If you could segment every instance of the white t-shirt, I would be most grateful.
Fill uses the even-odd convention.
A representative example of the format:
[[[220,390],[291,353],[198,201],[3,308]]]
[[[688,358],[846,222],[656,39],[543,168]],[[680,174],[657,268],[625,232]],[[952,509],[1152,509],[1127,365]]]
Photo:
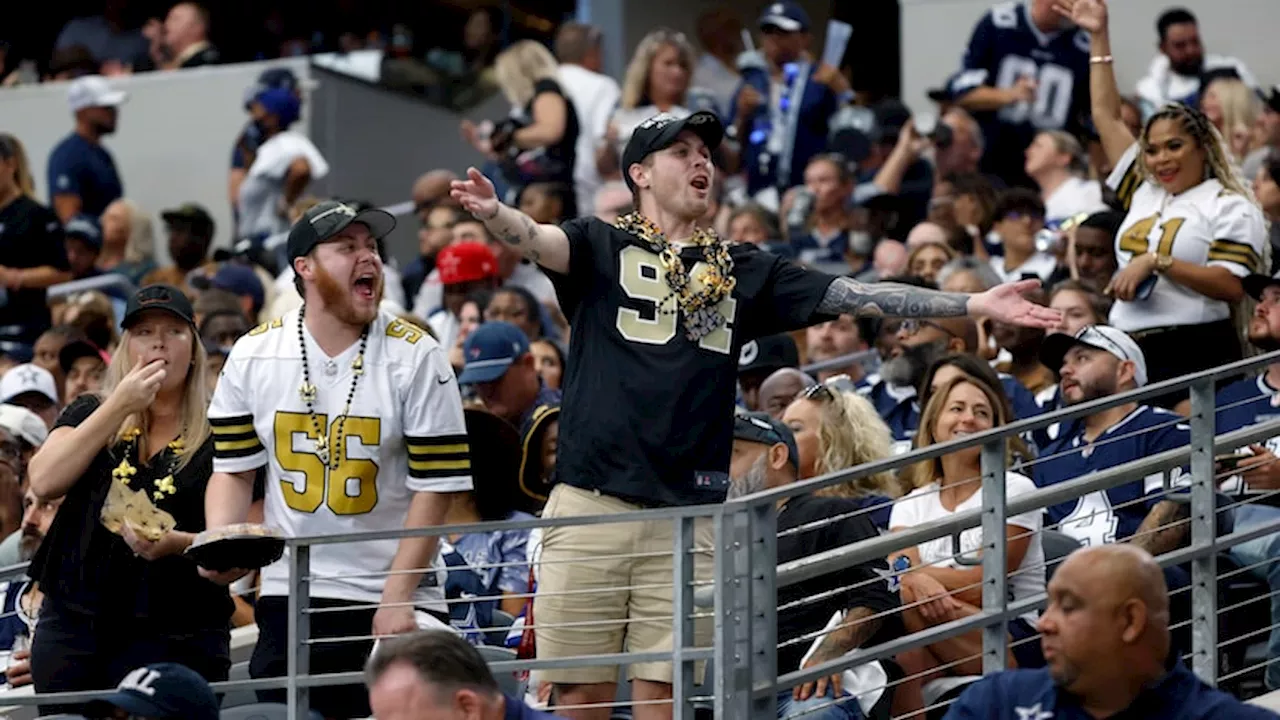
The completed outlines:
[[[591,71],[579,65],[565,63],[559,66],[558,75],[561,86],[572,102],[578,116],[580,130],[575,150],[574,183],[579,215],[590,215],[595,194],[601,183],[595,160],[597,146],[605,133],[610,116],[617,104],[620,94],[618,83],[611,77]]]
[[[921,526],[945,519],[957,513],[980,509],[982,505],[982,492],[976,492],[951,511],[941,504],[938,484],[934,483],[913,491],[893,505],[889,525],[891,530]],[[1046,585],[1044,571],[1045,559],[1039,533],[1042,526],[1042,511],[1034,510],[1029,512],[1008,517],[1007,524],[1027,529],[1033,533],[1017,573],[1008,575],[1007,585],[1011,602],[1021,600],[1044,592]],[[954,569],[970,569],[957,563],[952,545],[952,538],[948,536],[930,541],[917,546],[922,566],[932,565]],[[1018,473],[1006,472],[1006,500],[1035,491],[1036,487],[1030,479]],[[960,550],[970,560],[975,560],[982,545],[982,531],[979,526],[962,532],[960,536]],[[1035,611],[1020,617],[1034,624],[1038,616]]]
[[[288,220],[281,215],[278,207],[284,192],[284,181],[291,163],[298,158],[305,158],[310,168],[310,175],[312,182],[328,175],[329,166],[315,145],[304,135],[291,131],[285,131],[270,138],[260,146],[240,188],[238,198],[239,223],[236,237],[249,237],[287,232],[290,226]]]
[[[228,358],[208,410],[215,443],[214,472],[239,473],[267,466],[265,522],[292,537],[387,530],[402,527],[415,492],[459,492],[472,490],[468,441],[458,385],[444,350],[423,330],[381,311],[371,326],[361,374],[346,418],[338,423],[349,393],[359,342],[332,359],[305,333],[310,376],[317,390],[313,406],[328,439],[328,452],[342,453],[336,469],[329,470],[320,457],[315,426],[299,393],[304,380],[296,310],[279,319],[259,326],[237,341]],[[399,543],[395,540],[317,545],[311,551],[312,596],[377,603]],[[447,612],[444,600],[444,568],[437,555],[413,597],[416,607]],[[288,594],[288,550],[283,558],[262,570],[262,595]]]
[[[1045,199],[1046,217],[1046,226],[1055,228],[1064,221],[1082,213],[1094,213],[1108,209],[1102,198],[1102,190],[1099,182],[1072,176]]]
[[[1262,212],[1250,199],[1225,189],[1217,179],[1209,179],[1175,196],[1168,193],[1156,181],[1143,179],[1136,164],[1138,146],[1135,142],[1120,159],[1106,183],[1115,190],[1128,213],[1114,241],[1118,266],[1122,271],[1134,257],[1152,251],[1200,266],[1223,267],[1238,277],[1267,270],[1264,261],[1269,241]],[[1116,301],[1110,313],[1110,324],[1127,332],[1169,326],[1202,324],[1230,318],[1230,307],[1226,302],[1213,299],[1160,275],[1146,300]]]
[[[1005,258],[1000,256],[992,256],[989,261],[992,268],[1002,283],[1020,280],[1026,275],[1034,275],[1047,282],[1057,266],[1057,260],[1050,254],[1037,252],[1032,255],[1019,267],[1009,270],[1005,270]]]

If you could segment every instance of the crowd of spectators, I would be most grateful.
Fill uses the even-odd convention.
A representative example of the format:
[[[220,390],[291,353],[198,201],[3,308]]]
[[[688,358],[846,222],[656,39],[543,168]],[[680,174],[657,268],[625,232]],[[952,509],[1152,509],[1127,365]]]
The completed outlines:
[[[816,60],[810,18],[795,2],[770,3],[754,26],[759,50],[743,51],[741,23],[723,8],[700,16],[696,38],[659,28],[642,38],[620,80],[601,74],[602,33],[587,24],[564,23],[549,46],[529,39],[500,47],[493,12],[474,13],[461,55],[431,54],[432,71],[491,83],[512,105],[509,116],[459,127],[504,199],[540,224],[593,215],[609,223],[635,209],[621,150],[646,118],[711,110],[726,124],[704,223],[725,239],[847,277],[969,293],[1032,277],[1045,286],[1032,300],[1062,312],[1061,324],[1048,332],[965,316],[901,321],[843,315],[799,332],[768,336],[742,346],[729,498],[787,485],[1228,362],[1250,353],[1280,349],[1280,230],[1280,86],[1263,89],[1240,60],[1204,53],[1192,13],[1172,8],[1156,22],[1160,52],[1131,95],[1115,84],[1105,5],[1096,0],[1002,2],[977,20],[963,63],[935,94],[936,124],[892,99],[861,105],[844,71]],[[254,578],[233,585],[229,603],[211,591],[186,618],[142,601],[117,604],[80,586],[115,569],[142,585],[160,582],[138,557],[152,551],[99,528],[93,502],[36,456],[54,428],[71,428],[49,452],[69,453],[68,439],[91,437],[82,465],[102,464],[103,429],[82,426],[91,408],[121,392],[123,377],[112,376],[133,293],[114,286],[48,297],[48,287],[113,274],[135,287],[171,284],[191,299],[192,371],[173,382],[213,387],[236,340],[301,304],[300,285],[281,250],[281,236],[318,201],[306,192],[330,167],[313,143],[295,129],[303,96],[288,70],[269,70],[245,93],[246,128],[233,142],[227,199],[236,210],[233,248],[214,250],[215,222],[198,202],[161,211],[161,233],[132,201],[101,138],[113,132],[124,94],[101,76],[128,71],[178,69],[220,61],[208,38],[209,10],[181,2],[157,26],[121,33],[109,18],[75,20],[61,33],[50,77],[67,80],[73,130],[49,157],[49,198],[37,199],[21,138],[0,136],[0,566],[33,559],[47,535],[60,552],[45,551],[32,578],[5,587],[0,648],[12,648],[7,675],[11,687],[31,683],[31,637],[86,658],[117,635],[76,640],[76,623],[121,622],[113,632],[136,632],[123,616],[164,620],[211,643],[174,649],[174,657],[214,680],[226,676],[223,658],[226,624],[253,623]],[[453,168],[425,171],[410,189],[419,244],[411,263],[385,263],[383,307],[440,342],[463,390],[475,485],[450,508],[448,524],[528,518],[540,513],[556,480],[560,391],[574,341],[548,275],[463,210],[450,192]],[[981,609],[981,570],[969,562],[984,538],[977,529],[927,544],[779,593],[779,674],[819,664],[885,640],[966,617]],[[980,505],[980,450],[974,447],[895,473],[870,475],[785,502],[779,511],[778,561],[925,524]],[[1156,556],[1186,543],[1188,506],[1159,475],[1006,520],[1011,600],[1045,591],[1045,529],[1086,546],[1128,543]],[[1009,498],[1189,443],[1187,395],[1174,393],[1146,403],[1130,403],[1008,440]],[[449,535],[441,545],[452,625],[472,644],[506,645],[535,656],[531,610],[539,579],[538,532],[514,531]],[[889,675],[883,665],[805,685],[779,697],[779,717],[859,718],[884,703],[897,715],[922,711],[926,679],[981,671],[977,631],[900,654],[895,664],[911,678],[890,694],[864,691]],[[1279,440],[1219,460],[1222,496],[1250,502],[1234,509],[1236,528],[1273,521],[1278,510],[1257,500],[1280,488]],[[1220,388],[1219,431],[1236,429],[1277,415],[1280,364],[1263,373]],[[1057,669],[1037,638],[1062,634],[1063,599],[1050,583],[1051,608],[1010,622],[1010,667]],[[113,661],[44,671],[43,688],[103,689],[137,666],[124,651]],[[1276,535],[1235,548],[1236,560],[1280,593]],[[50,590],[81,603],[35,634],[42,601]],[[1163,572],[1170,589],[1186,588],[1189,574],[1177,565]],[[194,533],[203,527],[194,509],[176,530]],[[538,701],[555,703],[550,684],[532,683]],[[1266,687],[1280,690],[1280,663],[1265,671]],[[1280,631],[1271,631],[1267,657],[1280,660]],[[386,685],[387,667],[373,664],[371,686]],[[1176,619],[1189,613],[1184,592],[1169,608]],[[589,708],[564,711],[569,718],[608,716]],[[965,697],[968,705],[985,702],[986,685]]]

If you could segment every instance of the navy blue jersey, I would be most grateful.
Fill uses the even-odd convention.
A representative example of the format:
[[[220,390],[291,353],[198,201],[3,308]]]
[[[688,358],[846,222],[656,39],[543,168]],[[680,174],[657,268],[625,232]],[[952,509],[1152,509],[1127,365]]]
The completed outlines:
[[[3,583],[3,605],[0,611],[0,655],[9,652],[14,646],[16,638],[24,635],[30,637],[34,630],[36,619],[28,616],[20,606],[20,598],[31,589],[31,580],[24,579]]]
[[[1216,433],[1226,433],[1280,417],[1280,391],[1267,385],[1265,373],[1256,377],[1242,379],[1222,388],[1216,395]],[[1251,494],[1244,484],[1240,475],[1234,475],[1218,483],[1222,492],[1234,495]],[[1274,454],[1280,455],[1280,435],[1264,441],[1263,446]],[[1274,502],[1272,491],[1266,490],[1252,494],[1264,494],[1267,500]]]
[[[635,236],[593,218],[578,218],[562,224],[570,244],[569,274],[549,273],[573,333],[564,378],[557,475],[561,482],[650,507],[723,502],[727,490],[738,362],[742,345],[749,340],[795,329],[831,319],[815,312],[834,277],[795,264],[745,243],[730,247],[736,286],[717,308],[727,323],[700,340],[689,340],[679,316],[659,310],[672,294],[659,258]],[[701,249],[689,246],[680,253],[686,267],[695,277],[704,272]]]
[[[979,87],[1011,88],[1025,75],[1037,82],[1038,92],[1034,102],[1009,105],[995,112],[978,113],[975,117],[982,126],[987,145],[983,160],[983,170],[1009,180],[1023,177],[1024,151],[1039,130],[1058,129],[1077,133],[1084,128],[1089,110],[1089,34],[1073,28],[1046,35],[1032,23],[1025,4],[1004,1],[988,11],[975,27],[962,61],[962,69],[951,78],[949,89],[953,97],[958,98]]]
[[[969,686],[948,711],[945,720],[1094,720],[1076,697],[1058,688],[1046,668],[1032,670],[1017,670],[995,673]],[[1273,719],[1277,716],[1263,708],[1245,704],[1228,694],[1206,685],[1178,661],[1171,670],[1160,679],[1144,688],[1129,707],[1113,716],[1118,718],[1174,720],[1254,720]]]
[[[1034,467],[1034,480],[1039,487],[1046,487],[1189,444],[1190,429],[1182,416],[1167,410],[1140,405],[1122,420],[1106,430],[1092,443],[1085,442],[1083,420],[1063,424],[1059,437],[1041,449],[1040,460]],[[1125,539],[1136,531],[1152,506],[1163,497],[1163,473],[1155,473],[1145,478],[1050,507],[1046,511],[1048,523],[1061,524],[1058,529],[1088,545],[1098,545]],[[1176,481],[1184,474],[1175,469],[1171,477]]]

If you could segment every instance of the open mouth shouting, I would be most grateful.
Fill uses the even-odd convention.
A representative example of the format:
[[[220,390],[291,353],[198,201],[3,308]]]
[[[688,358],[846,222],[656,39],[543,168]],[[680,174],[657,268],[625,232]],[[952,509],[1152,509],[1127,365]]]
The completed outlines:
[[[709,175],[703,174],[697,174],[691,179],[690,184],[700,196],[705,196],[709,191],[711,183],[711,179]]]
[[[353,289],[356,296],[360,299],[371,302],[376,301],[378,290],[378,275],[371,270],[366,270],[357,274],[353,282]]]

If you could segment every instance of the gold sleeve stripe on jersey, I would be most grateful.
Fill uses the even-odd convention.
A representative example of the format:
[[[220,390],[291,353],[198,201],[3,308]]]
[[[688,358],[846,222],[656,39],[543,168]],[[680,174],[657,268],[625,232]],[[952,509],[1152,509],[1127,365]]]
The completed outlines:
[[[1260,259],[1253,247],[1247,244],[1229,240],[1219,239],[1211,243],[1208,254],[1208,261],[1233,262],[1242,265],[1251,270],[1257,269]]]
[[[410,476],[417,478],[449,477],[469,473],[471,465],[469,444],[465,435],[449,435],[433,437],[422,437],[406,436]]]
[[[215,457],[225,459],[251,456],[264,449],[254,427],[251,414],[222,418],[209,418],[214,441]]]
[[[1138,164],[1136,160],[1130,165],[1117,187],[1117,195],[1123,206],[1126,210],[1130,207],[1133,197],[1142,181],[1142,176],[1138,169]]]

